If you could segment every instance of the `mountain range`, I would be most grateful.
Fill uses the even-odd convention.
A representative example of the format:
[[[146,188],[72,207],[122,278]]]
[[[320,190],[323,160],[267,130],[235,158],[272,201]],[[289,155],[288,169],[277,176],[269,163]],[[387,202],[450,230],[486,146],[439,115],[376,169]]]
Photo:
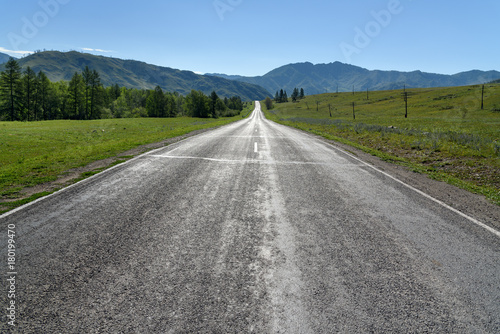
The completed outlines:
[[[237,95],[246,100],[261,100],[268,96],[273,96],[276,91],[283,89],[291,93],[295,87],[304,89],[307,95],[339,91],[352,91],[402,89],[404,84],[409,88],[461,86],[484,83],[500,79],[500,72],[474,70],[451,75],[429,73],[418,71],[409,72],[370,70],[360,67],[339,62],[324,64],[313,64],[309,62],[290,64],[279,67],[262,76],[248,77],[235,75],[215,74],[200,75],[193,72],[152,65],[144,62],[95,55],[73,51],[69,52],[45,51],[36,53],[18,60],[23,69],[29,66],[36,72],[43,70],[51,81],[69,81],[75,72],[82,72],[86,66],[99,72],[102,83],[106,86],[116,84],[130,88],[153,89],[158,86],[167,91],[176,91],[184,95],[188,94],[192,89],[203,91],[208,96],[214,89],[219,96],[228,97]],[[8,61],[9,55],[0,53],[0,63]],[[0,72],[4,69],[0,64]]]
[[[125,60],[116,58],[100,56],[73,51],[69,52],[50,51],[38,52],[18,60],[21,67],[25,68],[29,66],[36,72],[43,71],[51,81],[70,81],[75,72],[81,73],[86,66],[97,71],[104,86],[108,86],[116,84],[129,88],[152,89],[159,86],[166,91],[172,92],[176,91],[184,95],[188,94],[192,89],[201,91],[208,95],[215,90],[219,96],[224,97],[240,96],[244,100],[261,100],[270,95],[264,88],[253,84],[212,76],[199,75],[193,72],[157,66],[134,60]],[[0,64],[0,71],[5,68]]]
[[[403,86],[415,88],[460,86],[484,83],[500,78],[500,71],[482,71],[476,70],[450,75],[427,73],[419,71],[407,72],[371,70],[356,66],[337,62],[326,64],[313,64],[309,62],[301,63],[290,64],[277,68],[262,76],[249,77],[220,74],[207,74],[233,80],[255,84],[263,87],[273,94],[280,89],[284,89],[291,93],[295,87],[304,89],[307,95],[319,94],[327,92],[344,91],[386,90],[403,88]]]
[[[2,53],[0,51],[0,64],[4,63],[8,61],[10,57],[8,54]]]

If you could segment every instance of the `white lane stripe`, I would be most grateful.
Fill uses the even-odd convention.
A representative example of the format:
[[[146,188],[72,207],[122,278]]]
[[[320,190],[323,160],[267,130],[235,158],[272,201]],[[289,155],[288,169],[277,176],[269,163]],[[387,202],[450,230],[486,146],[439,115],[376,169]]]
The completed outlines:
[[[273,160],[251,159],[222,159],[205,157],[187,156],[179,156],[157,155],[148,155],[143,158],[147,158],[151,157],[153,158],[170,159],[179,159],[202,160],[215,162],[228,163],[259,163],[281,165],[314,165],[337,166],[353,166],[364,167],[364,164],[342,163],[321,162],[301,161],[279,161]]]
[[[256,141],[254,144],[254,153],[257,153],[258,151],[258,144]]]

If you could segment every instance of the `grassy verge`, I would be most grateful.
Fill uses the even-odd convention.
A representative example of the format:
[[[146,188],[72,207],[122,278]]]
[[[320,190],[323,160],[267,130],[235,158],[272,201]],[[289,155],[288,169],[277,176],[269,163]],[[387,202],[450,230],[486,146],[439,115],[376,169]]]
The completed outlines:
[[[175,118],[155,119],[150,118],[128,119],[115,119],[88,121],[72,121],[62,120],[24,123],[20,122],[0,122],[0,213],[4,212],[48,194],[46,193],[36,194],[28,198],[24,198],[23,189],[31,187],[55,180],[68,170],[88,165],[95,161],[115,156],[123,152],[141,145],[157,142],[186,134],[192,131],[219,126],[241,119],[237,117],[213,119],[199,119],[184,117]],[[80,179],[93,175],[96,171],[83,173]],[[118,162],[126,161],[129,157],[122,157]]]
[[[248,117],[255,108],[255,102],[248,102],[244,107],[243,111],[241,111],[242,118],[244,118]]]
[[[447,182],[476,193],[482,194],[500,206],[500,85],[496,84],[485,85],[484,107],[481,111],[481,86],[475,86],[408,90],[408,117],[405,119],[405,105],[401,91],[390,91],[368,92],[344,93],[309,96],[299,102],[278,104],[271,111],[265,111],[267,117],[272,120],[355,146],[384,159],[405,165],[418,172],[427,174],[433,178]]]

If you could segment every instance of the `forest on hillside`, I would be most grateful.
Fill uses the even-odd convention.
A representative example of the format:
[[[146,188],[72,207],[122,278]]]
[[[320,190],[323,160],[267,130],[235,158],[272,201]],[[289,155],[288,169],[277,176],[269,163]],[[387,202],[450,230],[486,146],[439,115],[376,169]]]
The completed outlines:
[[[193,90],[185,96],[175,92],[164,92],[158,85],[154,90],[137,89],[120,87],[116,84],[108,87],[103,86],[98,72],[87,67],[81,73],[75,72],[70,81],[51,82],[42,70],[36,73],[29,67],[23,70],[15,59],[11,58],[5,65],[5,70],[0,73],[0,121],[32,121],[62,119],[85,120],[109,118],[160,117],[169,117],[186,116],[208,118],[228,117],[238,115],[244,107],[242,99],[238,96],[220,98],[214,91],[208,96],[200,91]]]

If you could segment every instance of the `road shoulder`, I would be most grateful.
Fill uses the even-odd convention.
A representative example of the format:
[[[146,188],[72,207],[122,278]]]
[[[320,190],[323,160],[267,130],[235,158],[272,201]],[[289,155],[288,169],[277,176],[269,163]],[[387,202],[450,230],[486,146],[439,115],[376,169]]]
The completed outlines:
[[[444,182],[431,179],[428,175],[416,172],[411,170],[407,167],[383,160],[377,157],[352,146],[322,137],[302,130],[298,130],[329,144],[367,163],[401,181],[456,209],[467,215],[472,217],[500,231],[500,207],[490,202],[484,196],[475,194]]]

